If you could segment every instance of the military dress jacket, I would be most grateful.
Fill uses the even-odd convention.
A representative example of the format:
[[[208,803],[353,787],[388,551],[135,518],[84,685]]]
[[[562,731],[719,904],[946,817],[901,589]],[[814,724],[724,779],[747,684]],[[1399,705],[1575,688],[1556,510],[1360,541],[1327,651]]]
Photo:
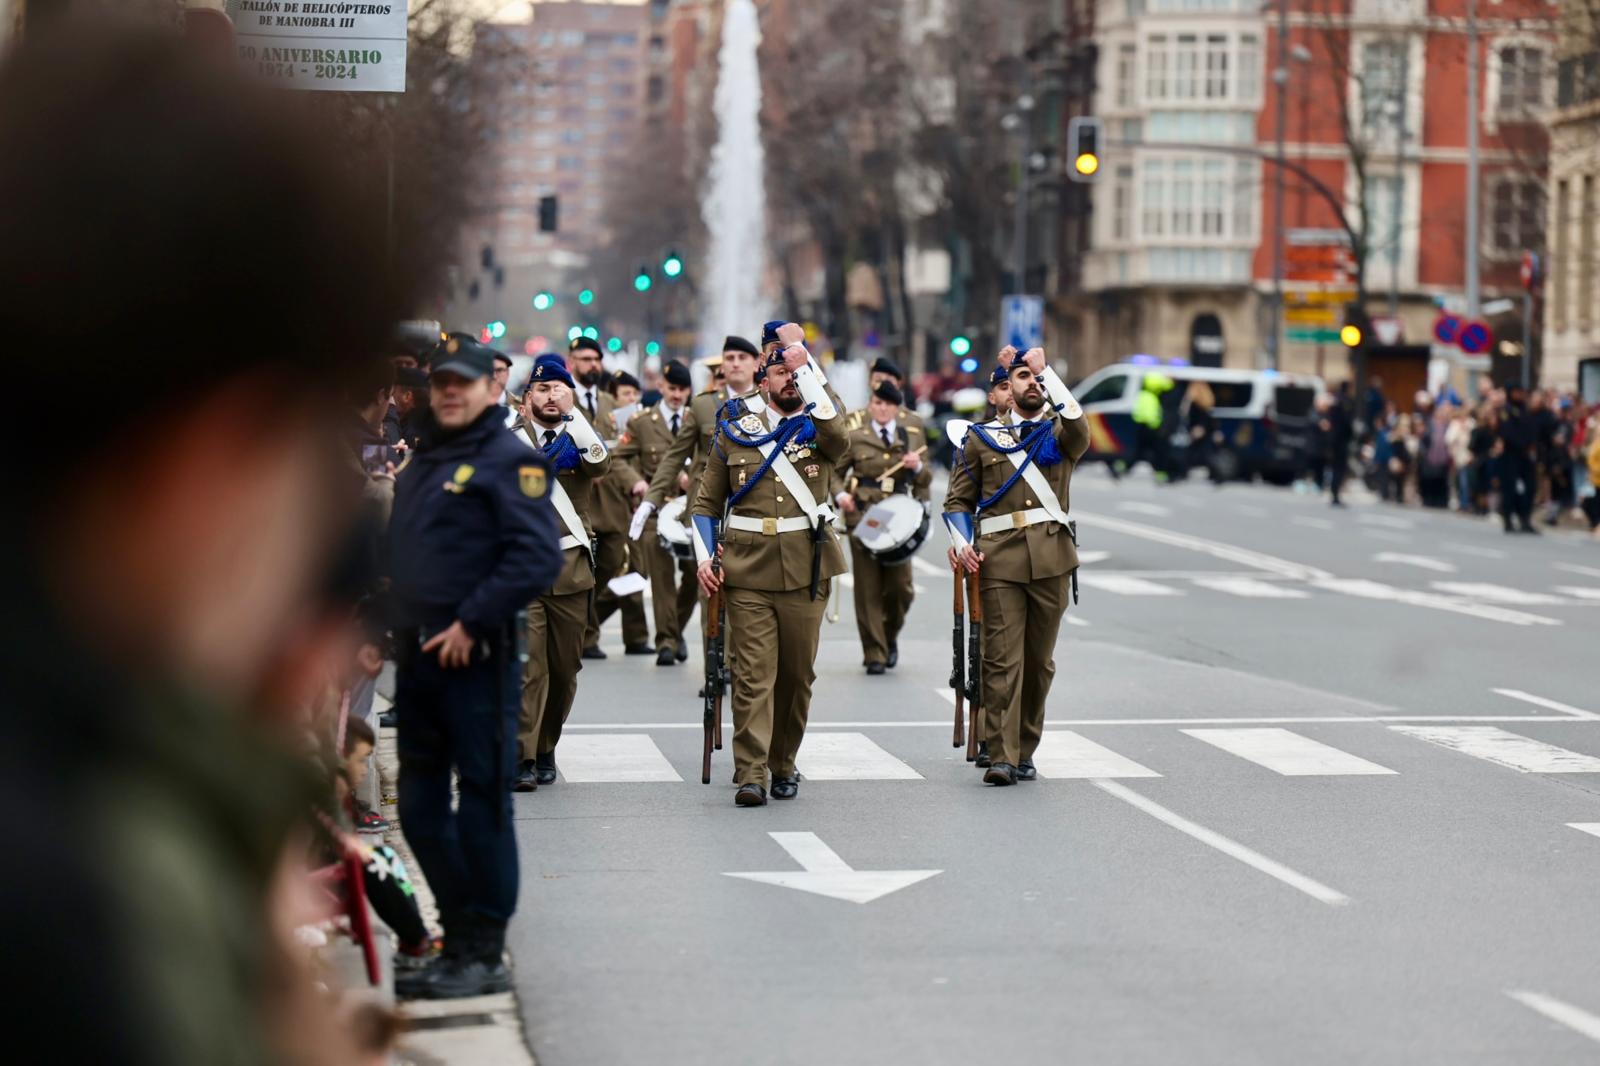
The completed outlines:
[[[650,479],[650,486],[645,498],[657,511],[668,500],[679,493],[678,478],[687,465],[690,479],[687,492],[692,503],[696,497],[698,484],[712,447],[712,440],[717,428],[718,413],[730,397],[726,387],[694,395],[686,406],[678,436],[661,457]]]
[[[628,476],[634,472],[613,461],[606,476],[595,488],[592,509],[585,514],[586,521],[591,521],[596,533],[626,533],[631,519],[630,487],[638,480],[637,476]],[[595,431],[606,444],[609,450],[613,449],[620,436],[613,414],[617,406],[614,397],[601,387],[596,386],[596,411],[590,422]],[[588,417],[588,412],[582,401],[584,390],[575,390],[576,407]]]
[[[557,481],[565,491],[585,528],[585,546],[564,548],[561,574],[550,591],[550,595],[564,595],[587,590],[595,586],[594,573],[586,542],[595,536],[594,515],[598,490],[611,467],[611,457],[608,452],[600,461],[580,460],[575,467],[556,473]],[[516,432],[520,440],[542,451],[538,444],[546,428],[537,422],[520,422]],[[567,535],[566,526],[558,520],[561,535]]]
[[[721,535],[723,576],[728,586],[763,591],[792,591],[811,587],[814,546],[811,531],[770,532],[724,528]],[[764,458],[759,448],[742,445],[719,433],[700,480],[693,514],[723,520],[728,499],[760,471]],[[797,473],[806,483],[816,504],[828,504],[835,465],[847,452],[847,435],[840,417],[824,419],[812,418],[816,438],[805,444],[790,446],[784,450]],[[780,520],[809,517],[775,470],[770,468],[731,510],[730,514],[770,524]],[[820,577],[826,579],[846,572],[845,553],[830,523],[823,523]],[[766,416],[752,413],[739,401],[733,418],[747,436],[764,435],[771,427]]]
[[[1020,476],[1002,496],[980,512],[977,503],[995,494],[1018,471],[1008,455],[990,447],[976,432],[968,431],[950,478],[944,511],[975,514],[976,520],[1010,516],[1020,519],[1023,512],[1040,507],[1034,488]],[[1052,520],[976,535],[975,548],[984,555],[983,576],[1018,583],[1070,573],[1078,567],[1077,551],[1067,529]],[[1062,460],[1051,466],[1038,467],[1064,513],[1070,514],[1069,489],[1073,471],[1090,444],[1087,422],[1075,405],[1078,416],[1069,418],[1045,408],[1041,414],[1050,422]],[[982,427],[1003,447],[1015,440],[1010,431],[1015,419],[1009,417]]]
[[[916,473],[904,467],[892,477],[892,490],[886,491],[881,482],[886,471],[900,463],[904,455],[926,445],[926,438],[921,426],[904,419],[897,420],[894,448],[886,448],[875,423],[868,415],[864,424],[848,432],[846,455],[836,467],[834,494],[847,493],[853,498],[857,510],[845,516],[848,528],[854,529],[866,509],[893,493],[908,494],[925,503],[930,499],[932,465],[926,452],[922,453],[923,464]]]
[[[909,428],[914,427],[925,435],[926,431],[924,421],[920,415],[902,406],[897,413],[897,421],[903,426]],[[871,416],[868,408],[860,408],[849,412],[846,416],[846,428],[853,431],[871,422]]]
[[[667,454],[677,440],[670,427],[670,415],[661,403],[633,414],[628,423],[626,429],[612,453],[614,460],[627,466],[628,470],[638,475],[633,482],[640,480],[652,481]],[[689,404],[679,411],[679,427],[681,431],[689,413]],[[675,480],[666,495],[667,500],[681,494]]]

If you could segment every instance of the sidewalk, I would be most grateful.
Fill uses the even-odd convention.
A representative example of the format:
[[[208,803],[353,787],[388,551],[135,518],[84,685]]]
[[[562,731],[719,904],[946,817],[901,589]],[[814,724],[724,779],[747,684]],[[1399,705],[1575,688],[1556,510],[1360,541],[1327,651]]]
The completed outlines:
[[[398,1066],[534,1066],[535,1061],[527,1046],[514,992],[497,995],[449,1001],[401,1001],[398,1008],[408,1024],[397,1060]],[[379,729],[376,761],[382,794],[382,814],[393,826],[385,835],[385,842],[400,854],[415,888],[422,915],[431,928],[438,929],[438,910],[420,869],[402,836],[397,807],[398,764],[395,729]],[[375,700],[373,721],[392,704],[383,692],[392,692],[392,679],[387,670]]]

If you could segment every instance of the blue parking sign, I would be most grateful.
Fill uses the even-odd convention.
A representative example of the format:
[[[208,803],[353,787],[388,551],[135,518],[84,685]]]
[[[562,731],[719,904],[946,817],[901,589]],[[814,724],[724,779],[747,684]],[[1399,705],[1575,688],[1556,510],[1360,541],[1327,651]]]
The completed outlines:
[[[1043,346],[1043,300],[1041,296],[1031,295],[1007,295],[1002,298],[999,334],[1003,344],[1008,344],[1022,353],[1031,348]]]

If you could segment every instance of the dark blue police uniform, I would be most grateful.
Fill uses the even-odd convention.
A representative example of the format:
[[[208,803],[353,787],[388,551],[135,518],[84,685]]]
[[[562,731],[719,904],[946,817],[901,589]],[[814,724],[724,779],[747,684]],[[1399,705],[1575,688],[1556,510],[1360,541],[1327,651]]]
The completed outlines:
[[[549,465],[505,428],[503,407],[492,406],[471,425],[453,434],[438,434],[399,471],[390,529],[392,590],[398,650],[395,706],[401,767],[399,809],[405,834],[436,896],[446,934],[446,961],[499,967],[506,925],[516,906],[518,871],[509,786],[520,700],[520,665],[516,652],[515,615],[556,581],[562,560],[556,517],[547,495]],[[469,666],[447,670],[420,646],[459,619],[476,642]],[[452,768],[461,780],[458,811],[451,810]],[[457,371],[460,361],[435,368]]]

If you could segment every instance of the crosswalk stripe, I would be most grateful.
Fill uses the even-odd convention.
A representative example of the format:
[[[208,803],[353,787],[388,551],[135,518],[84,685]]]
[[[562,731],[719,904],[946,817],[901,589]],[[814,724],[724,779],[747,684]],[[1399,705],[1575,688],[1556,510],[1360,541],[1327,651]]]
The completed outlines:
[[[1573,598],[1583,600],[1600,601],[1600,588],[1573,586],[1558,586],[1556,591]]]
[[[1274,728],[1184,729],[1183,733],[1285,776],[1394,775],[1392,770],[1346,752],[1285,729]]]
[[[1212,590],[1248,598],[1302,599],[1308,597],[1309,593],[1303,589],[1283,585],[1248,577],[1210,577],[1195,579],[1194,584]]]
[[[1600,837],[1600,823],[1594,822],[1588,822],[1586,823],[1566,823],[1568,827],[1573,828],[1585,833],[1598,837]]]
[[[1453,750],[1526,773],[1600,773],[1600,758],[1578,753],[1490,726],[1434,727],[1406,726],[1390,726],[1392,730]]]
[[[1545,593],[1530,592],[1490,583],[1474,582],[1433,581],[1432,586],[1437,590],[1454,595],[1514,606],[1558,605],[1565,602],[1562,598]]]
[[[1137,596],[1179,596],[1184,594],[1179,590],[1140,578],[1124,574],[1098,574],[1091,572],[1080,572],[1079,579],[1081,585],[1090,589],[1124,595]]]
[[[922,779],[922,775],[905,763],[893,756],[862,733],[854,732],[814,733],[806,738],[797,761],[804,777],[811,780],[907,780]]]
[[[571,783],[678,782],[682,780],[650,737],[642,734],[568,734],[561,739],[558,764],[562,778]]]
[[[1579,1008],[1538,992],[1525,990],[1506,990],[1508,996],[1544,1016],[1596,1042],[1600,1042],[1600,1018]]]
[[[1355,597],[1383,600],[1466,615],[1485,620],[1522,626],[1537,625],[1561,626],[1560,620],[1496,605],[1472,602],[1443,594],[1399,587],[1365,579],[1327,578],[1313,581],[1314,587]]]
[[[1159,773],[1096,743],[1076,732],[1064,730],[1053,730],[1044,733],[1033,759],[1039,774],[1047,778],[1082,778],[1095,779],[1160,777]]]

